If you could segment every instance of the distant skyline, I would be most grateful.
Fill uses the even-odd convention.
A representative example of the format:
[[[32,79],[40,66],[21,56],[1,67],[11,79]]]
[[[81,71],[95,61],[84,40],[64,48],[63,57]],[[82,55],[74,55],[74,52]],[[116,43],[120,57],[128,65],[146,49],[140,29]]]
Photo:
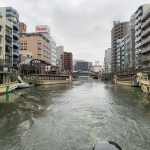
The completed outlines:
[[[136,10],[139,6],[150,2],[149,0],[117,0],[94,0],[90,1],[84,0],[25,0],[27,1],[21,0],[2,0],[0,7],[6,7],[10,6],[16,9],[19,13],[20,17],[20,21],[26,23],[28,32],[35,32],[35,26],[39,24],[44,24],[50,26],[50,31],[56,42],[57,46],[64,45],[64,50],[73,53],[73,59],[82,59],[88,61],[94,62],[98,60],[102,66],[103,64],[104,54],[106,49],[111,47],[111,30],[113,26],[113,21],[117,20],[118,21],[129,21],[130,17]]]

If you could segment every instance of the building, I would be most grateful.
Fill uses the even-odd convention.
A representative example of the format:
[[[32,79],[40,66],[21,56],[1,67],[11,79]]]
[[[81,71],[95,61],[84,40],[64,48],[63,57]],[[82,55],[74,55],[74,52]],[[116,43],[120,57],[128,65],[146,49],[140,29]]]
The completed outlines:
[[[73,70],[73,56],[71,52],[64,52],[64,69],[67,71],[72,72]]]
[[[111,48],[109,48],[105,50],[104,64],[104,73],[111,73]]]
[[[127,33],[124,38],[125,38],[125,64],[126,68],[124,69],[129,70],[135,69],[135,15],[132,15],[130,19],[130,21],[127,26]]]
[[[125,38],[124,37],[122,38],[117,40],[117,70],[116,71],[118,72],[125,71],[126,66],[125,63]]]
[[[90,71],[94,71],[93,72],[101,74],[103,71],[102,65],[97,65],[99,64],[90,66]]]
[[[37,33],[41,33],[42,34],[48,38],[50,42],[49,41],[50,47],[50,51],[51,55],[50,60],[51,65],[56,66],[56,43],[54,39],[51,35],[50,33],[50,29],[48,25],[37,25],[36,27],[36,31]]]
[[[142,59],[143,67],[145,68],[150,67],[150,7],[149,10],[148,8],[146,12],[145,10],[145,12],[142,16],[141,21],[142,19],[142,25],[141,29],[142,33],[141,32],[142,43],[141,41],[142,45]]]
[[[49,38],[42,34],[43,33],[39,33],[35,32],[37,33],[21,33],[20,36],[20,51],[24,51],[28,51],[32,53],[32,58],[35,59],[39,59],[45,61],[47,63],[51,64],[51,53],[50,42]],[[21,54],[23,52],[19,53]]]
[[[52,65],[55,66],[56,66],[56,43],[52,37],[49,38],[50,42],[50,46],[51,58],[50,60]]]
[[[3,60],[7,61],[5,62],[11,66],[13,65],[13,42],[12,44],[13,40],[13,24],[10,22],[4,17],[3,17],[1,13],[0,14],[0,58],[1,62]]]
[[[142,44],[141,46],[142,39],[141,35],[142,33],[141,27],[142,23],[142,17],[143,15],[150,6],[150,4],[146,4],[142,5],[136,10],[135,15],[135,68],[141,68],[142,66]]]
[[[121,39],[122,38],[126,35],[127,27],[128,22],[126,22],[114,21],[113,27],[111,31],[111,68],[112,72],[116,72],[117,68],[117,39]]]
[[[13,35],[12,39],[13,37],[13,66],[15,66],[16,67],[19,62],[19,15],[16,9],[15,9],[11,7],[0,7],[0,12],[2,12],[2,16],[8,20],[13,24],[13,29],[12,31]]]
[[[75,71],[90,71],[92,64],[91,62],[85,61],[76,61],[75,67]]]
[[[27,27],[25,23],[21,22],[19,22],[19,33],[26,33],[27,29]]]
[[[59,46],[57,47],[56,48],[56,65],[60,67],[62,71],[64,67],[64,47],[63,46]]]

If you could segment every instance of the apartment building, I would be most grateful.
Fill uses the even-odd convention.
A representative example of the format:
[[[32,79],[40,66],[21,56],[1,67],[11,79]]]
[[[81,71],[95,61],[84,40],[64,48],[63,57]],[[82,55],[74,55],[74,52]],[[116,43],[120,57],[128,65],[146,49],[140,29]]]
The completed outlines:
[[[119,72],[124,71],[126,69],[125,54],[125,38],[124,37],[122,38],[117,40],[117,70],[115,71]]]
[[[12,37],[13,39],[13,66],[16,67],[19,62],[19,15],[16,9],[15,9],[11,7],[0,7],[0,12],[1,12],[3,17],[10,21],[13,25],[12,31],[13,35]]]
[[[112,72],[116,72],[117,70],[117,40],[123,38],[126,34],[127,30],[127,26],[128,22],[126,22],[114,21],[113,27],[111,31],[111,68]]]
[[[12,66],[13,64],[13,42],[12,44],[13,40],[13,24],[10,22],[4,17],[3,17],[1,13],[0,14],[0,60],[2,60],[6,61],[7,65]]]
[[[73,70],[73,56],[71,52],[64,52],[64,69],[69,72],[72,72]]]
[[[32,53],[32,58],[35,59],[39,59],[45,61],[47,63],[51,64],[51,53],[50,42],[49,38],[44,35],[41,33],[35,32],[37,33],[21,33],[20,36],[20,51],[28,51]]]
[[[129,70],[136,68],[135,67],[135,15],[132,15],[130,19],[130,21],[127,25],[127,32],[125,36],[125,64],[126,68],[124,69]]]
[[[146,10],[144,14],[143,14],[141,19],[142,23],[141,29],[142,33],[141,32],[142,43],[141,41],[142,45],[142,61],[144,69],[146,67],[150,67],[150,7],[148,10],[147,8],[147,12]]]
[[[59,66],[63,71],[64,65],[64,47],[62,46],[57,46],[56,49],[56,65]]]
[[[150,4],[143,4],[145,5],[141,5],[140,8],[139,6],[135,13],[135,68],[137,68],[137,69],[142,67],[142,38],[141,36],[142,32],[141,28],[142,24],[142,17],[143,15],[150,6]]]

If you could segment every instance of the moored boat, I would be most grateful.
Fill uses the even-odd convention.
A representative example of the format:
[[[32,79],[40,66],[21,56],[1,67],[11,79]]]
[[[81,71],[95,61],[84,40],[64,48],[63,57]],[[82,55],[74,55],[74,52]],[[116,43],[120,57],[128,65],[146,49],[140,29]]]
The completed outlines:
[[[44,85],[48,84],[46,85],[59,84],[67,84],[72,83],[72,77],[68,75],[59,75],[53,74],[55,75],[51,74],[39,74],[35,75],[31,75],[31,76],[26,78],[25,80],[27,81],[28,79],[28,82],[33,83],[36,85]]]
[[[18,89],[27,88],[34,86],[34,84],[30,84],[23,81],[19,75],[18,78],[19,82],[17,83],[17,87]]]
[[[114,79],[112,80],[116,83],[115,84],[125,85],[128,86],[132,86],[136,87],[139,86],[139,81],[137,79],[137,75],[132,73],[128,74],[130,73],[126,74],[120,74],[114,75]]]

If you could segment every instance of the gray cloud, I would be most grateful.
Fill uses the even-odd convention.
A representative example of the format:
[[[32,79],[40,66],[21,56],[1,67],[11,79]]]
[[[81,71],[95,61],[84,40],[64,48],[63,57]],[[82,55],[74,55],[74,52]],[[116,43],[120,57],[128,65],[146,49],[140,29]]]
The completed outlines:
[[[1,2],[1,6],[12,6],[17,9],[20,15],[20,20],[26,23],[28,27],[28,31],[31,32],[35,30],[35,25],[40,24],[46,24],[50,26],[52,35],[54,36],[57,43],[64,45],[66,51],[72,51],[75,59],[80,58],[91,61],[100,60],[101,63],[103,63],[104,52],[106,48],[110,47],[111,44],[110,41],[111,36],[110,35],[111,29],[113,25],[113,21],[116,20],[124,21],[128,21],[130,17],[136,10],[139,5],[150,2],[147,0],[104,0],[61,0],[6,0]]]

